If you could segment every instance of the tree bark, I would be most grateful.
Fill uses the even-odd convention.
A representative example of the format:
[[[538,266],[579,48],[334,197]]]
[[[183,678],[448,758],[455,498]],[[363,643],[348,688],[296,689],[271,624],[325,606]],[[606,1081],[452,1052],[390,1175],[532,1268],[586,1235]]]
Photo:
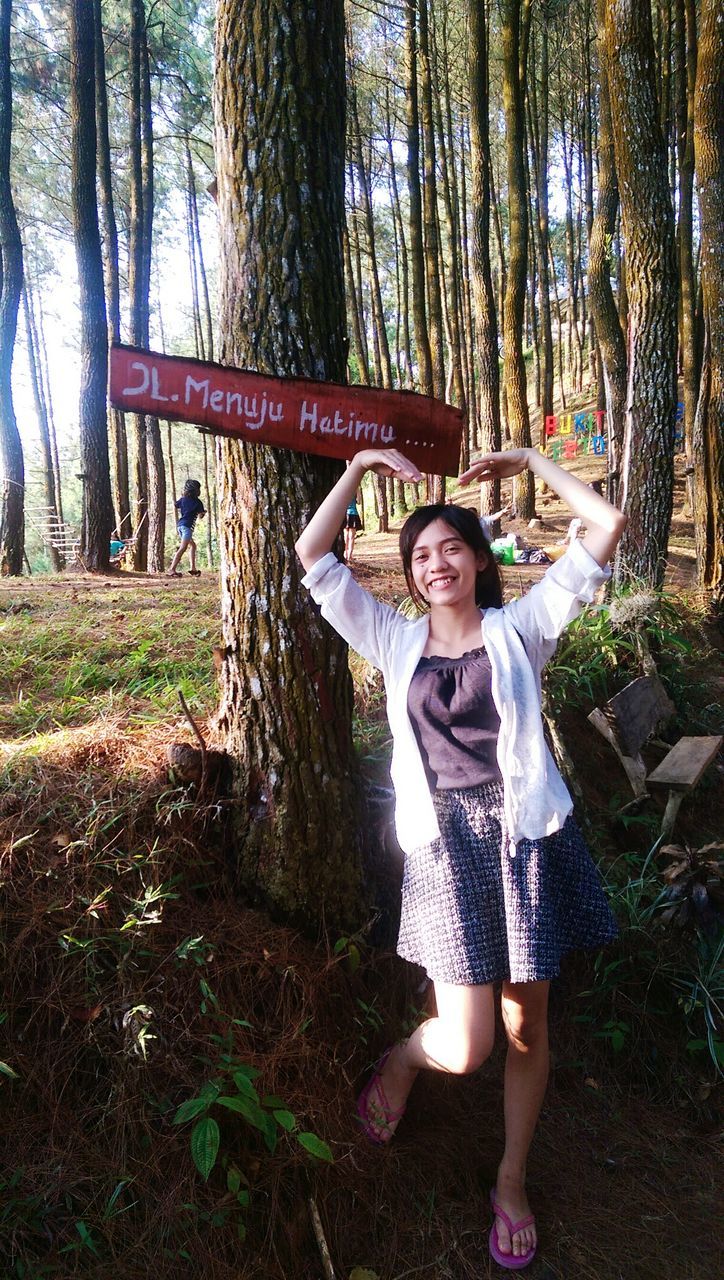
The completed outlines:
[[[81,552],[85,566],[92,571],[107,571],[109,563],[110,537],[115,521],[111,490],[106,407],[106,393],[108,366],[108,333],[106,317],[102,258],[96,199],[96,154],[94,29],[82,0],[71,0],[69,7],[70,19],[72,164],[72,212],[80,294],[81,348],[81,376],[79,418],[81,471],[83,478],[83,508]]]
[[[25,483],[23,451],[15,415],[12,392],[11,373],[23,276],[22,246],[10,181],[10,165],[12,122],[12,99],[10,69],[10,30],[12,6],[11,0],[0,0],[0,470],[0,576],[22,575],[24,552],[24,501]]]
[[[144,269],[145,263],[144,236],[142,112],[142,61],[141,50],[145,35],[145,18],[143,0],[130,0],[129,83],[130,175],[129,236],[129,267],[130,336],[132,344],[144,348],[148,347],[148,293],[144,288]],[[136,518],[134,522],[135,536],[133,551],[133,566],[136,571],[146,571],[148,564],[148,460],[146,440],[147,420],[145,414],[132,414],[131,419],[134,447],[134,467]]]
[[[143,316],[146,327],[145,346],[149,343],[150,293],[153,235],[154,189],[153,123],[149,55],[145,17],[142,9],[143,21],[140,52],[141,66],[141,162],[143,217],[142,223],[143,275],[142,287],[145,294]],[[166,482],[159,418],[155,414],[146,417],[146,430],[148,514],[148,547],[147,560],[149,572],[162,573],[165,566]],[[207,530],[212,517],[209,512]]]
[[[701,226],[701,265],[705,326],[705,356],[694,434],[695,496],[695,525],[699,584],[711,591],[713,607],[720,615],[724,607],[724,268],[721,237],[724,220],[724,27],[720,6],[713,0],[702,0],[694,115],[694,139]]]
[[[59,572],[65,563],[55,543],[59,531],[59,517],[56,507],[53,459],[47,411],[44,399],[37,347],[37,340],[32,310],[32,300],[26,277],[22,295],[29,369],[40,439],[43,467],[43,477],[45,504],[47,515],[48,549],[51,566],[55,572]]]
[[[677,44],[677,143],[679,176],[678,225],[677,229],[680,288],[681,344],[683,375],[684,432],[688,470],[693,466],[693,431],[699,388],[701,358],[696,305],[697,285],[693,249],[694,129],[694,104],[697,62],[696,0],[677,0],[676,9]],[[688,501],[692,511],[694,504],[693,482],[689,476]]]
[[[531,447],[531,440],[525,369],[522,345],[522,333],[526,286],[528,229],[524,163],[525,128],[520,70],[521,49],[526,45],[525,31],[521,24],[521,0],[505,0],[502,19],[503,51],[503,95],[506,131],[510,244],[503,324],[504,354],[504,370],[511,437],[515,448]],[[532,473],[527,470],[514,480],[514,502],[519,518],[530,519],[535,515],[535,491]]]
[[[469,39],[468,66],[470,101],[471,177],[472,185],[472,234],[471,267],[478,353],[478,375],[480,414],[480,446],[483,454],[501,449],[500,389],[497,320],[489,250],[490,228],[490,144],[488,111],[489,91],[489,69],[487,17],[478,0],[468,0]],[[500,481],[485,486],[482,515],[490,515],[500,508]]]
[[[598,33],[600,69],[598,157],[598,198],[590,240],[588,280],[590,300],[600,352],[608,430],[608,479],[607,494],[610,501],[617,505],[620,478],[626,399],[626,346],[611,285],[611,252],[618,208],[618,188],[615,166],[608,83],[605,65],[605,0],[598,0]]]
[[[407,121],[407,180],[409,207],[410,253],[415,343],[417,358],[419,391],[426,395],[433,395],[432,359],[427,321],[425,293],[425,267],[422,216],[422,199],[419,168],[420,158],[419,114],[417,76],[417,55],[416,0],[408,0],[405,13],[405,58]]]
[[[307,927],[358,925],[364,911],[356,774],[351,732],[352,692],[344,644],[322,620],[302,587],[292,541],[339,474],[339,465],[286,451],[223,440],[221,446],[222,613],[225,649],[220,720],[232,758],[237,799],[235,852],[240,878],[250,896]],[[347,358],[342,257],[344,206],[344,17],[342,0],[267,0],[221,0],[217,15],[215,109],[221,233],[221,359],[225,363],[271,373],[342,382]]]
[[[547,417],[553,414],[554,371],[550,295],[550,275],[548,261],[549,223],[548,170],[549,140],[549,39],[547,11],[542,9],[541,19],[540,94],[534,72],[528,78],[530,135],[534,150],[534,167],[536,194],[537,216],[535,231],[538,249],[539,308],[541,331],[541,415],[543,426]]]
[[[103,34],[101,0],[93,0],[98,181],[103,236],[102,241],[106,306],[110,344],[120,342],[121,333],[118,238],[112,184],[112,168],[109,131],[104,39]],[[108,405],[109,436],[111,445],[113,494],[117,534],[123,538],[131,538],[132,530],[129,484],[128,447],[124,412]]]
[[[439,242],[437,196],[436,151],[433,108],[432,75],[429,29],[428,0],[418,0],[419,18],[419,55],[421,98],[421,123],[423,142],[423,182],[424,256],[429,322],[429,333],[432,362],[433,394],[441,400],[445,395],[445,377],[442,298],[439,269]]]
[[[618,582],[633,578],[659,587],[663,583],[672,506],[674,429],[676,408],[677,296],[673,211],[669,192],[665,145],[659,125],[654,79],[654,53],[649,0],[606,0],[605,57],[610,97],[616,171],[619,184],[629,303],[628,330],[628,382],[624,437],[621,499],[629,520],[616,556],[615,577]]]

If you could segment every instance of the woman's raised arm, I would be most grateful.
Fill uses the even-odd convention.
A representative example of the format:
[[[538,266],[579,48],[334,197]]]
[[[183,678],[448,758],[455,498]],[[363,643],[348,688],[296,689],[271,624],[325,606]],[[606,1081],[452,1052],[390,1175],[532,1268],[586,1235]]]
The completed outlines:
[[[588,529],[582,544],[599,565],[605,566],[613,556],[627,522],[626,516],[586,484],[534,448],[526,448],[490,454],[476,461],[459,479],[460,484],[468,484],[474,480],[483,481],[514,476],[528,468],[564,500],[576,516],[582,519]]]
[[[408,482],[418,482],[421,478],[421,473],[409,460],[396,450],[386,449],[371,449],[362,451],[355,455],[345,472],[314,514],[296,542],[295,548],[306,572],[324,555],[332,549],[344,519],[348,505],[355,496],[365,473],[370,470],[382,475],[389,476]]]

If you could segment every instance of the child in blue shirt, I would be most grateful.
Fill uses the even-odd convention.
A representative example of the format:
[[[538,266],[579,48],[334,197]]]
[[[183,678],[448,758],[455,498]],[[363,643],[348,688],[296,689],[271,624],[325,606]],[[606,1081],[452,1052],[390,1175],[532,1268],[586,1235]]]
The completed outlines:
[[[178,532],[181,542],[168,571],[168,576],[182,576],[177,567],[187,548],[190,548],[190,558],[191,566],[189,572],[190,576],[200,576],[200,571],[196,567],[196,544],[193,538],[193,531],[196,519],[205,515],[205,509],[200,499],[201,486],[199,481],[190,479],[185,484],[183,495],[174,502],[178,513]]]

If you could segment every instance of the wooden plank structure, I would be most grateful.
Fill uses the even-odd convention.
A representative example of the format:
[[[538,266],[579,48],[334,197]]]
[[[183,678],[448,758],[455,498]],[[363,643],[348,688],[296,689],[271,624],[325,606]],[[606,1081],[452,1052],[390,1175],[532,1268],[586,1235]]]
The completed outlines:
[[[674,716],[675,709],[657,675],[652,674],[635,679],[603,707],[594,709],[588,716],[589,720],[611,745],[622,763],[636,797],[642,798],[649,794],[648,788],[666,788],[669,792],[659,840],[663,844],[670,838],[683,796],[695,787],[705,770],[716,756],[724,739],[720,736],[682,737],[650,774],[641,755],[641,748],[657,726]]]

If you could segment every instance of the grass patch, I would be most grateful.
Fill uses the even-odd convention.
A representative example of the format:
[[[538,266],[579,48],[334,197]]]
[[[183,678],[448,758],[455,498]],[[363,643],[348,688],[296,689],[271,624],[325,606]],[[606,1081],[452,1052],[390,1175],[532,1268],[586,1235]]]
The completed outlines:
[[[130,587],[119,590],[50,587],[39,600],[10,599],[0,611],[0,738],[24,738],[58,728],[91,723],[100,717],[124,715],[134,724],[150,723],[174,715],[178,706],[177,691],[180,687],[192,709],[202,715],[210,713],[217,693],[211,649],[219,642],[218,587],[211,581],[184,593],[181,611],[178,594],[165,585],[144,587],[136,600]]]

